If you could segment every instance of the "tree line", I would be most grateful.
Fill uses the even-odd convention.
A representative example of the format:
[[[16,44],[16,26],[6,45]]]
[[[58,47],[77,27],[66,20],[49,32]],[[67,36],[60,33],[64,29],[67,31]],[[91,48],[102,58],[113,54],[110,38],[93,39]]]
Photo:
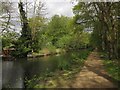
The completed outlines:
[[[109,59],[116,59],[120,57],[120,31],[119,27],[120,23],[120,17],[119,13],[120,9],[120,5],[119,7],[120,2],[91,2],[87,3],[89,2],[83,3],[79,2],[74,8],[74,13],[76,14],[76,18],[77,20],[79,19],[86,22],[83,22],[87,25],[90,25],[88,26],[93,27],[93,32],[91,36],[91,40],[93,47],[96,47],[99,51],[103,51],[103,52],[107,53]]]
[[[109,59],[116,59],[120,58],[120,32],[119,28],[120,24],[120,17],[119,13],[120,9],[119,2],[79,2],[78,0],[78,4],[74,6],[73,11],[75,15],[74,17],[70,17],[55,15],[49,20],[45,18],[43,14],[41,14],[41,9],[43,6],[43,4],[39,3],[39,8],[38,6],[34,7],[34,14],[32,17],[28,17],[27,12],[27,10],[25,10],[23,2],[20,1],[18,4],[19,13],[21,25],[22,31],[21,29],[21,34],[19,34],[13,31],[11,32],[10,30],[6,32],[4,32],[2,36],[3,48],[12,46],[17,49],[14,53],[14,55],[23,57],[28,55],[27,54],[30,52],[39,52],[41,49],[46,48],[53,48],[51,49],[61,48],[67,50],[78,50],[82,48],[92,47],[93,48],[106,53]],[[8,26],[9,21],[9,17],[6,26]],[[14,37],[9,35],[14,34]],[[3,31],[6,29],[4,26]],[[13,38],[15,39],[10,39]]]

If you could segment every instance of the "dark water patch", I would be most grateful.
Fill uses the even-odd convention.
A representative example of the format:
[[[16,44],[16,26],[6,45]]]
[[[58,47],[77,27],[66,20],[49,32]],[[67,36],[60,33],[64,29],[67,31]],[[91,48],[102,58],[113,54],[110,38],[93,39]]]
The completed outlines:
[[[82,50],[83,51],[76,52],[72,52],[60,54],[53,56],[49,56],[38,58],[24,59],[13,61],[3,61],[2,64],[2,76],[3,74],[2,83],[2,87],[5,88],[22,88],[26,87],[25,82],[25,80],[29,80],[33,78],[33,77],[37,77],[39,76],[43,77],[48,74],[50,75],[50,73],[55,72],[57,70],[66,70],[71,69],[71,67],[74,63],[74,65],[78,63],[82,63],[83,62],[82,60],[86,57],[88,53],[87,52]]]

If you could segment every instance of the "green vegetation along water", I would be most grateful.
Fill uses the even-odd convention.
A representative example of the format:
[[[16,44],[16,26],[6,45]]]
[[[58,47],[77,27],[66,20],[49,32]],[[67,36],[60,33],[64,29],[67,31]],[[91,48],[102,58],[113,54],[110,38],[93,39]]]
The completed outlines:
[[[43,86],[39,86],[38,82],[39,83],[46,80],[50,77],[57,77],[53,75],[56,75],[56,73],[58,78],[60,76],[59,71],[62,72],[64,72],[64,76],[70,76],[70,73],[74,73],[78,70],[76,69],[79,68],[83,66],[83,63],[86,58],[88,55],[89,51],[87,50],[83,50],[75,52],[77,51],[71,52],[73,51],[66,53],[60,54],[53,56],[49,56],[38,58],[33,58],[25,60],[25,59],[18,60],[14,61],[4,61],[2,62],[3,76],[3,88],[21,88],[26,87],[28,88],[41,87]],[[52,86],[54,86],[53,84]]]

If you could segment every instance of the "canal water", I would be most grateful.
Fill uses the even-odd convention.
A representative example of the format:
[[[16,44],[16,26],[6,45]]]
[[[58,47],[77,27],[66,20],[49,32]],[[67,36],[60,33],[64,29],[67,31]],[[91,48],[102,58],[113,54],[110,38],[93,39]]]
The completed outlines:
[[[2,64],[2,87],[5,88],[23,88],[25,87],[24,82],[25,78],[31,79],[32,78],[36,75],[37,76],[43,75],[45,73],[54,72],[58,69],[64,69],[70,67],[72,63],[73,59],[80,57],[80,55],[83,55],[79,52],[71,52],[73,53],[68,53],[58,54],[53,56],[49,56],[37,58],[25,59],[26,58],[22,59],[21,59],[14,61],[3,61]]]

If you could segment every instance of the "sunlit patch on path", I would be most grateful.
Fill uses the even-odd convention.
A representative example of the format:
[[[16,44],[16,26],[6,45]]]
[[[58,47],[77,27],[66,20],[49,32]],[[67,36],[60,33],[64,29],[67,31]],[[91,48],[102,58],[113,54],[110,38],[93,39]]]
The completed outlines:
[[[92,52],[89,56],[85,63],[85,64],[81,71],[76,75],[74,80],[72,82],[71,87],[74,88],[117,88],[117,85],[113,84],[112,79],[107,73],[104,68],[104,65],[102,64],[102,60],[100,60],[100,59],[96,52]]]

